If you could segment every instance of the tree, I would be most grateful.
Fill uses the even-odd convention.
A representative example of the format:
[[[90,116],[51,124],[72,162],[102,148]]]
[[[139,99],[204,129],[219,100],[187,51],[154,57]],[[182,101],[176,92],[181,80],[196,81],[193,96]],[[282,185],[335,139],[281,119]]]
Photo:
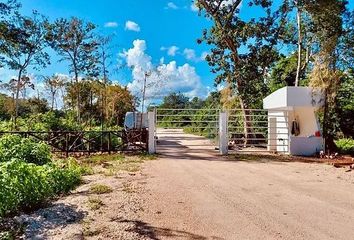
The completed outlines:
[[[208,44],[213,45],[213,49],[206,59],[212,68],[212,72],[220,74],[215,79],[216,84],[226,82],[235,95],[237,95],[243,115],[244,125],[245,144],[247,144],[247,139],[252,133],[252,128],[249,108],[259,107],[262,97],[267,93],[267,88],[264,80],[269,68],[279,57],[276,47],[278,40],[285,32],[284,27],[287,14],[289,10],[289,5],[286,0],[276,11],[272,11],[272,1],[264,1],[253,0],[249,2],[249,7],[254,5],[260,7],[264,10],[265,16],[257,19],[253,18],[249,21],[245,21],[239,16],[241,0],[230,1],[218,0],[197,0],[196,3],[201,10],[205,12],[206,17],[211,18],[214,24],[209,31],[205,30],[202,39],[197,42],[201,43],[203,40]],[[241,50],[245,48],[248,50]]]
[[[288,86],[295,86],[295,82],[296,76],[298,72],[297,65],[298,58],[297,53],[295,53],[288,56],[281,56],[280,60],[275,63],[271,70],[270,75],[268,79],[268,84],[271,92],[273,92],[283,87]]]
[[[12,18],[18,10],[20,6],[20,4],[15,0],[9,0],[6,2],[0,2],[0,46],[1,46],[7,42],[12,40],[17,33],[17,32],[10,31],[10,18]],[[4,62],[3,64],[4,58],[4,57],[0,55],[0,68],[5,66]]]
[[[189,102],[189,98],[184,95],[185,94],[179,93],[172,93],[167,96],[163,98],[163,102],[159,107],[159,108],[174,109],[184,109],[188,106]]]
[[[339,126],[341,131],[345,137],[349,137],[353,138],[354,136],[354,95],[354,70],[350,70],[343,78],[341,84],[341,86],[338,91],[337,98],[338,110],[339,122]]]
[[[96,77],[98,74],[96,53],[98,45],[97,41],[93,32],[96,27],[93,23],[87,22],[87,23],[80,19],[74,17],[69,20],[62,18],[57,20],[52,24],[49,27],[48,41],[50,42],[50,46],[62,57],[61,61],[70,61],[70,73],[74,74],[74,80],[76,84],[76,107],[77,121],[80,122],[80,83],[79,85],[80,75],[91,77]]]
[[[65,76],[61,76],[61,75],[56,74],[50,77],[44,77],[44,82],[45,88],[49,90],[51,101],[51,109],[53,112],[56,102],[56,97],[57,95],[59,90],[60,90],[64,87],[67,82],[67,78]]]
[[[16,90],[15,91],[15,126],[18,114],[19,102],[19,95],[21,90],[29,84],[29,79],[26,75],[29,67],[32,67],[37,70],[44,67],[49,64],[49,56],[45,50],[47,46],[45,39],[47,34],[46,27],[48,24],[48,20],[43,16],[35,12],[34,12],[32,17],[26,17],[22,16],[18,13],[15,13],[7,27],[7,31],[11,32],[10,36],[3,38],[0,44],[0,53],[4,59],[4,63],[12,70],[17,71],[17,78],[10,81],[15,81]]]
[[[343,34],[343,14],[345,10],[346,1],[340,0],[313,0],[305,3],[305,9],[310,15],[312,22],[312,30],[318,43],[317,52],[316,52],[314,65],[310,79],[310,85],[316,88],[322,89],[324,93],[323,122],[323,133],[325,140],[326,149],[333,150],[336,148],[334,141],[338,125],[338,117],[336,116],[337,100],[337,94],[340,87],[340,83],[342,73],[337,69],[337,61],[336,50],[340,39]]]

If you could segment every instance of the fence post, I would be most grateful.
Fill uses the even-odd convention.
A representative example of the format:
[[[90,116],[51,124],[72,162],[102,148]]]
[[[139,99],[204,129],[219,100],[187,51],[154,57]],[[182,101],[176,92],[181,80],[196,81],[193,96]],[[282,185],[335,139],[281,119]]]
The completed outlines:
[[[109,130],[108,135],[108,154],[111,154],[111,133]]]
[[[148,153],[151,154],[155,154],[156,152],[155,132],[155,112],[149,112],[148,115],[148,149]]]
[[[70,157],[69,156],[69,135],[70,137],[69,133],[65,133],[65,144],[66,158]]]
[[[219,119],[219,136],[220,140],[219,141],[219,146],[220,154],[225,155],[229,154],[228,153],[228,116],[227,112],[220,112]]]

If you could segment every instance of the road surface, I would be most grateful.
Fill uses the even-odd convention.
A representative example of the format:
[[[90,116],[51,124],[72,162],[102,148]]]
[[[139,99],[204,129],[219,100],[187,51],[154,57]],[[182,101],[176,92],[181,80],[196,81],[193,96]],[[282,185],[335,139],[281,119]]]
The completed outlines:
[[[337,169],[329,165],[294,162],[287,162],[275,159],[267,161],[266,157],[250,158],[246,161],[222,157],[214,149],[204,138],[186,134],[177,130],[175,134],[160,133],[159,160],[147,163],[143,172],[148,176],[144,198],[142,218],[138,225],[138,230],[151,239],[309,239],[354,239],[354,172],[347,172],[343,169]]]

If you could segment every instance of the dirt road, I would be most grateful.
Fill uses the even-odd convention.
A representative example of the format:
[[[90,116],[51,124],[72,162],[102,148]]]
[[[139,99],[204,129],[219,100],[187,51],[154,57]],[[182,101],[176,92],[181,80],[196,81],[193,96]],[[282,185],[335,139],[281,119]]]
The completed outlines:
[[[244,161],[222,157],[211,147],[206,145],[206,139],[177,132],[172,135],[160,134],[160,143],[165,146],[159,148],[161,159],[146,164],[143,173],[148,176],[144,198],[142,219],[136,223],[136,231],[152,239],[322,239],[354,239],[354,172],[347,172],[343,169],[337,169],[329,165],[281,161],[249,158]]]

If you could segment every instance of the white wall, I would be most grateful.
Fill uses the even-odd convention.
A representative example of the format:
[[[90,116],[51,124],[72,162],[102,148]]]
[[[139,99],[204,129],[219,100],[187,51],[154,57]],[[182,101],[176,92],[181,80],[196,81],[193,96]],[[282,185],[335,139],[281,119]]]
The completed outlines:
[[[315,113],[315,109],[311,107],[296,107],[291,111],[289,111],[289,129],[291,134],[292,121],[296,119],[299,123],[300,133],[299,137],[307,137],[315,135],[315,131],[320,131],[320,126],[318,125],[318,121],[317,117]]]
[[[277,129],[272,129],[273,125],[269,130],[269,139],[268,144],[271,149],[275,148],[277,152],[282,153],[288,153],[289,151],[289,131],[288,116],[288,112],[286,111],[269,111],[268,114],[268,122],[273,121],[269,119],[275,118],[276,120],[275,124],[276,128]],[[275,142],[276,146],[273,146]]]

